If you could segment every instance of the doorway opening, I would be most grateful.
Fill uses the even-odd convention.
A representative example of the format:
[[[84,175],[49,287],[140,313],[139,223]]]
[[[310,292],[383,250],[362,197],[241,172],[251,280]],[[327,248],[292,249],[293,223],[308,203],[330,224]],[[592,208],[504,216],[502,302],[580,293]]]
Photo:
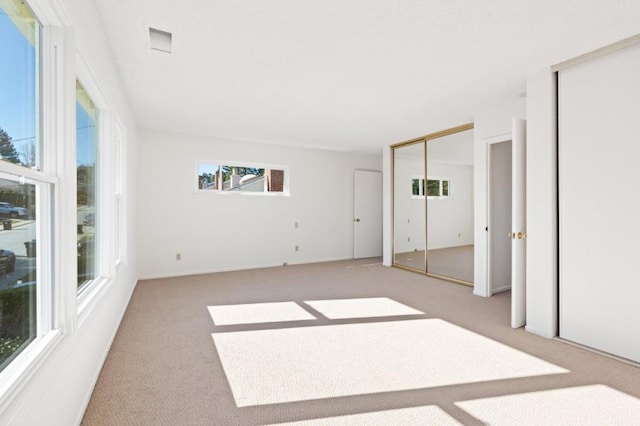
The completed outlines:
[[[488,245],[488,279],[489,295],[511,289],[512,271],[512,247],[511,240],[508,236],[512,229],[512,140],[488,144],[488,233],[487,237]]]

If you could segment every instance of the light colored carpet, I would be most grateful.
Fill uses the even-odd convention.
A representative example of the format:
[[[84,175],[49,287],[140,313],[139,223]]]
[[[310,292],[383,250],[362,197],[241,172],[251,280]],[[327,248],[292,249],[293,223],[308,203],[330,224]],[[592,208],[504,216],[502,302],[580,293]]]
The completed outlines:
[[[428,272],[442,276],[454,278],[472,283],[474,278],[474,246],[471,245],[429,250],[429,263]],[[425,252],[423,250],[396,254],[396,263],[416,269],[420,270],[424,270],[425,266]]]
[[[439,319],[404,320],[361,324],[346,324],[266,330],[213,333],[214,342],[237,406],[242,407],[359,395],[394,392],[551,374],[568,373],[564,369]]]
[[[312,424],[438,424],[446,420],[472,426],[517,417],[520,425],[538,419],[532,412],[546,409],[539,406],[557,395],[566,396],[561,405],[550,408],[544,424],[581,424],[580,406],[589,410],[594,421],[605,425],[614,411],[616,424],[637,424],[637,406],[640,396],[640,369],[555,340],[549,340],[509,327],[510,303],[508,291],[487,299],[472,296],[471,289],[393,268],[371,265],[372,259],[358,260],[143,281],[138,284],[97,383],[83,420],[84,425],[249,425],[283,424],[308,421]],[[271,363],[278,343],[300,355],[289,368],[302,368],[298,383],[291,384],[286,397],[274,397],[266,384],[264,396],[254,389],[247,391],[249,405],[239,407],[233,394],[239,368],[252,372],[250,379],[279,374],[279,383],[292,383],[296,376],[279,369],[258,371],[256,363]],[[208,306],[293,302],[316,319],[225,325],[214,325]],[[328,319],[304,301],[322,301],[367,298],[387,298],[425,314],[339,319]],[[321,370],[323,361],[334,366],[335,391],[314,377],[331,378],[331,369]],[[428,330],[427,324],[439,324],[443,347]],[[503,360],[526,360],[506,365],[507,373],[492,375],[489,371],[502,371]],[[429,376],[424,366],[443,368]],[[410,366],[421,379],[411,379]],[[216,339],[230,341],[217,348]],[[340,371],[341,360],[350,368]],[[355,380],[367,375],[364,385]],[[247,336],[241,346],[236,337]],[[473,371],[486,376],[473,379]],[[256,362],[260,350],[266,357]],[[315,376],[305,371],[317,369]]]

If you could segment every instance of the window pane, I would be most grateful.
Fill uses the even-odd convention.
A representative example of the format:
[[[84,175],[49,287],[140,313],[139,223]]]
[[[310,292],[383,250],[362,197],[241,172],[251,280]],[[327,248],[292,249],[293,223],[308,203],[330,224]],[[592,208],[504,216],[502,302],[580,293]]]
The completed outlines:
[[[420,190],[419,179],[412,179],[412,195],[415,196],[419,196],[420,194]]]
[[[0,230],[0,372],[36,337],[36,255],[35,184],[19,184],[17,180],[0,178],[0,218],[2,222]]]
[[[216,190],[220,188],[218,186],[220,179],[219,171],[221,166],[217,165],[202,164],[198,166],[198,189],[205,190]]]
[[[443,180],[442,183],[442,195],[446,197],[447,196],[449,196],[449,181],[447,180]]]
[[[5,0],[0,3],[0,53],[3,57],[0,61],[0,160],[30,167],[37,165],[38,129],[37,111],[38,107],[38,73],[37,60],[39,36],[39,25],[29,8],[20,0]]]
[[[97,213],[96,208],[97,184],[96,180],[97,152],[97,111],[95,106],[81,84],[76,82],[76,124],[77,170],[77,228],[78,284],[79,288],[96,277],[96,247],[97,237],[96,232]]]
[[[267,183],[267,191],[272,192],[284,192],[284,170],[270,169],[266,169]]]
[[[428,181],[427,179],[427,195],[430,196],[440,196],[440,181],[438,180],[433,180],[429,179]]]
[[[261,168],[229,166],[222,166],[223,178],[223,190],[226,191],[249,192],[265,192],[265,169]]]

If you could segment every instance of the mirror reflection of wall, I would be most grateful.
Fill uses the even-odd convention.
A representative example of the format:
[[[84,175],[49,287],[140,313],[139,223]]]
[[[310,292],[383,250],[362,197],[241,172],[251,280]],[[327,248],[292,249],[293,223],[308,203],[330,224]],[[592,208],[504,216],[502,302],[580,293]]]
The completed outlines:
[[[427,203],[427,221],[428,273],[456,279],[471,283],[473,279],[474,238],[473,231],[474,212],[473,195],[473,129],[427,141],[427,178],[428,182]]]
[[[394,218],[394,265],[457,282],[471,285],[473,281],[474,243],[473,160],[473,125],[469,124],[428,136],[423,139],[393,146],[394,192],[393,196]]]
[[[394,264],[425,272],[425,250],[426,246],[425,223],[425,208],[424,185],[425,153],[424,140],[419,142],[394,148]]]

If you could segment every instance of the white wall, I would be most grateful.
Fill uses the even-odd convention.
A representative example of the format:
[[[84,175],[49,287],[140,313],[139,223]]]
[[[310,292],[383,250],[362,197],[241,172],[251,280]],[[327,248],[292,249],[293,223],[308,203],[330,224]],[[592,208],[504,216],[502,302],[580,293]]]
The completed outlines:
[[[526,118],[526,98],[515,98],[495,105],[489,105],[477,112],[474,119],[474,233],[475,237],[474,270],[474,294],[486,297],[490,296],[487,281],[487,233],[485,229],[488,225],[487,212],[487,141],[498,139],[511,140],[512,118]]]
[[[281,265],[353,258],[353,181],[355,169],[381,170],[381,155],[349,153],[220,140],[148,131],[140,131],[138,182],[139,187],[138,234],[138,264],[141,278],[174,276]],[[290,196],[203,193],[196,191],[198,161],[214,164],[218,161],[268,164],[288,167]],[[181,253],[182,260],[176,261],[176,253]]]
[[[558,302],[557,287],[558,283],[557,274],[558,269],[557,256],[557,160],[556,85],[554,73],[549,67],[527,77],[527,109],[528,113],[526,154],[527,158],[527,193],[526,202],[527,206],[526,301],[526,330],[550,338],[556,336],[558,325],[557,310]]]
[[[451,183],[451,197],[441,199],[428,199],[428,229],[429,249],[435,249],[473,244],[473,167],[469,166],[429,162],[429,177],[448,178]],[[395,223],[395,243],[394,247],[397,253],[410,252],[416,250],[424,250],[426,246],[425,235],[425,199],[412,196],[412,179],[417,177],[424,178],[424,159],[418,159],[396,158],[395,167],[395,198],[394,203]]]
[[[69,27],[64,31],[66,52],[65,78],[71,87],[66,95],[75,100],[75,54],[80,52],[91,69],[102,91],[108,99],[112,112],[117,113],[126,132],[125,154],[127,161],[124,201],[127,207],[126,219],[127,257],[117,270],[112,269],[111,282],[98,297],[96,305],[76,329],[76,304],[62,303],[64,313],[63,336],[53,350],[45,355],[42,363],[15,394],[0,409],[0,424],[33,425],[74,425],[80,422],[105,357],[134,287],[136,278],[136,261],[133,243],[136,237],[134,217],[136,194],[135,178],[136,128],[106,41],[101,30],[102,25],[92,2],[80,0],[61,0],[55,15]],[[75,252],[75,223],[76,217],[75,194],[75,184],[73,180],[75,165],[74,161],[63,163],[70,158],[75,158],[75,154],[67,152],[62,155],[61,161],[67,169],[59,183],[62,193],[60,237],[58,242],[64,253],[73,253],[71,257],[61,256],[57,261],[57,266],[66,271],[65,267],[77,262]],[[62,284],[71,286],[63,293],[71,295],[71,300],[75,301],[75,280],[65,278]],[[52,14],[52,2],[34,1],[35,8]],[[57,120],[64,116],[64,112],[57,110]]]
[[[410,252],[416,250],[424,250],[426,246],[425,233],[425,199],[412,196],[412,178],[424,178],[424,158],[417,158],[413,159],[405,158],[396,158],[394,166],[395,179],[394,180],[394,219],[395,223],[394,236],[394,249],[396,253]]]
[[[391,147],[385,147],[382,151],[383,186],[383,207],[383,265],[388,266],[392,266],[393,250],[393,244],[392,240],[393,228],[393,222],[392,183],[392,175],[393,173],[392,160],[393,155]]]
[[[450,180],[450,196],[446,198],[431,198],[427,199],[428,211],[428,250],[474,244],[473,223],[474,218],[473,209],[473,166],[445,164],[429,161],[428,166],[428,176],[437,178]]]

